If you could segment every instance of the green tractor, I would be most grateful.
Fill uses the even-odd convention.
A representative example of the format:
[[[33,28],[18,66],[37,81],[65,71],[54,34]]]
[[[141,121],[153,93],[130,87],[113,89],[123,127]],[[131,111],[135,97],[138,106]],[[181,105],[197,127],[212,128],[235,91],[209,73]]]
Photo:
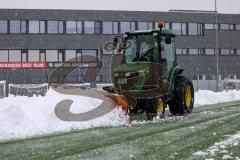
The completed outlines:
[[[184,71],[177,63],[174,41],[175,35],[171,30],[163,29],[163,23],[161,20],[158,25],[159,29],[139,31],[128,32],[118,37],[114,38],[114,44],[116,44],[119,53],[123,54],[123,58],[121,64],[114,70],[112,79],[114,86],[112,87],[104,87],[103,89],[107,91],[121,96],[114,98],[118,105],[127,103],[127,107],[130,117],[137,119],[146,119],[151,120],[154,116],[164,117],[167,104],[172,115],[182,115],[192,112],[194,103],[194,90],[192,82],[184,73]]]

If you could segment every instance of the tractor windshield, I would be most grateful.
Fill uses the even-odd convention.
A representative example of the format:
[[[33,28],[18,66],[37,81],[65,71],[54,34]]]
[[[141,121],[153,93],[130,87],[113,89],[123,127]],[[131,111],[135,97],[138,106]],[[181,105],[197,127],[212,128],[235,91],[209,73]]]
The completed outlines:
[[[137,36],[132,36],[127,39],[126,42],[125,54],[126,60],[127,63],[139,61],[146,61],[157,62],[158,60],[158,43],[157,38],[151,35],[135,35]]]

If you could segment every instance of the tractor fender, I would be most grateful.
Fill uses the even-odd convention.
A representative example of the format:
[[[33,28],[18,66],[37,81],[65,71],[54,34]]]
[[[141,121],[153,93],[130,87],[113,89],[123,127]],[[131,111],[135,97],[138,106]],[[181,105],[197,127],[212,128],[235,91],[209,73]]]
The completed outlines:
[[[179,66],[176,66],[171,70],[168,81],[172,84],[174,84],[177,78],[182,76],[186,76],[184,74],[184,69],[183,68]]]

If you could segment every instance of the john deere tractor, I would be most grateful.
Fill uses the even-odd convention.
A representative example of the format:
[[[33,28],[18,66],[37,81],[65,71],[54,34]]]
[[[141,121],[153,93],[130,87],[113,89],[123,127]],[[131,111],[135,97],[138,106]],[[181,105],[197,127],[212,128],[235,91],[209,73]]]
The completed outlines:
[[[168,104],[171,115],[181,115],[192,112],[194,103],[194,88],[191,79],[184,74],[184,70],[179,66],[177,65],[177,61],[174,43],[175,34],[171,30],[163,29],[163,23],[161,20],[158,25],[159,29],[128,32],[120,36],[114,38],[114,43],[117,47],[118,53],[123,54],[123,59],[120,65],[113,71],[113,79],[114,87],[104,87],[106,91],[114,93],[122,96],[119,96],[117,101],[127,101],[129,115],[134,118],[134,116],[149,119],[151,119],[155,116],[164,117],[165,109]]]

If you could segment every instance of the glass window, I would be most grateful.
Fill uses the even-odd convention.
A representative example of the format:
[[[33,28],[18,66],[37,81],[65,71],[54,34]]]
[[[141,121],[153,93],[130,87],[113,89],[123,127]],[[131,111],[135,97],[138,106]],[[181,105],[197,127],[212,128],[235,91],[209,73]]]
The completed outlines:
[[[39,50],[28,50],[28,62],[39,62]]]
[[[198,53],[198,49],[189,49],[189,54],[192,55],[197,55]]]
[[[213,24],[205,24],[205,29],[214,29],[214,28]]]
[[[63,21],[58,21],[58,31],[59,33],[63,33]]]
[[[26,21],[21,21],[21,33],[26,33]]]
[[[235,55],[235,50],[234,49],[230,49],[229,51],[230,55]]]
[[[182,54],[186,55],[188,50],[186,49],[182,49]]]
[[[176,53],[177,55],[181,55],[182,53],[182,49],[176,49]]]
[[[85,34],[94,34],[94,21],[85,21],[84,24],[84,28]]]
[[[76,21],[66,21],[66,33],[69,33],[76,34]]]
[[[148,29],[153,29],[153,23],[152,22],[148,22]]]
[[[215,53],[215,49],[205,49],[205,54],[208,55],[214,55]]]
[[[240,24],[237,24],[236,26],[236,30],[240,30]]]
[[[220,24],[220,28],[223,30],[229,30],[229,24]]]
[[[227,49],[221,49],[221,55],[229,55],[229,50]]]
[[[45,33],[45,21],[40,21],[40,33]]]
[[[177,35],[181,35],[181,23],[172,23],[172,28],[173,32]]]
[[[197,24],[195,23],[189,23],[189,35],[198,35]]]
[[[9,62],[21,62],[21,50],[9,50]]]
[[[65,55],[65,61],[70,61],[71,60],[73,62],[77,61],[76,60],[76,50],[66,50]]]
[[[48,26],[47,27],[48,33],[53,34],[59,33],[58,32],[58,21],[48,21]]]
[[[82,21],[77,21],[77,33],[82,34],[83,27],[82,26]]]
[[[97,34],[101,34],[101,22],[97,21],[95,21],[95,33]]]
[[[118,26],[119,23],[117,22],[113,22],[113,34],[118,34],[119,32],[119,26],[118,28],[119,24]]]
[[[134,22],[130,22],[131,31],[135,31],[136,29],[136,23]]]
[[[58,50],[46,50],[46,61],[49,62],[58,62]]]
[[[240,55],[240,49],[237,49],[236,52],[237,55]]]
[[[230,24],[229,27],[230,30],[234,30],[234,25],[232,24]]]
[[[0,50],[0,62],[8,62],[8,50]]]
[[[121,33],[129,32],[130,30],[130,22],[120,22],[120,29]]]
[[[21,28],[21,24],[20,21],[16,20],[11,20],[10,23],[10,33],[20,33]]]
[[[7,21],[5,20],[1,20],[0,23],[0,33],[7,33],[8,31],[7,25]]]
[[[46,60],[46,53],[45,49],[43,53],[43,51],[40,51],[40,62],[45,62]]]
[[[114,23],[110,22],[105,21],[104,23],[103,21],[103,34],[112,34],[113,32],[113,24]]]
[[[23,49],[22,54],[22,62],[27,62],[27,51],[24,51]]]
[[[39,33],[39,21],[29,21],[29,33]]]
[[[138,30],[147,30],[148,28],[148,23],[146,22],[138,22]]]
[[[187,31],[186,27],[186,23],[182,23],[181,26],[182,24],[182,30],[181,28],[182,34],[182,35],[186,35]]]
[[[170,29],[170,27],[169,23],[164,23],[164,28],[166,29]],[[158,27],[157,26],[157,28],[158,28]]]
[[[97,58],[97,51],[95,50],[82,50],[82,57],[83,61],[87,62],[92,61],[96,61],[97,60],[96,56]]]

